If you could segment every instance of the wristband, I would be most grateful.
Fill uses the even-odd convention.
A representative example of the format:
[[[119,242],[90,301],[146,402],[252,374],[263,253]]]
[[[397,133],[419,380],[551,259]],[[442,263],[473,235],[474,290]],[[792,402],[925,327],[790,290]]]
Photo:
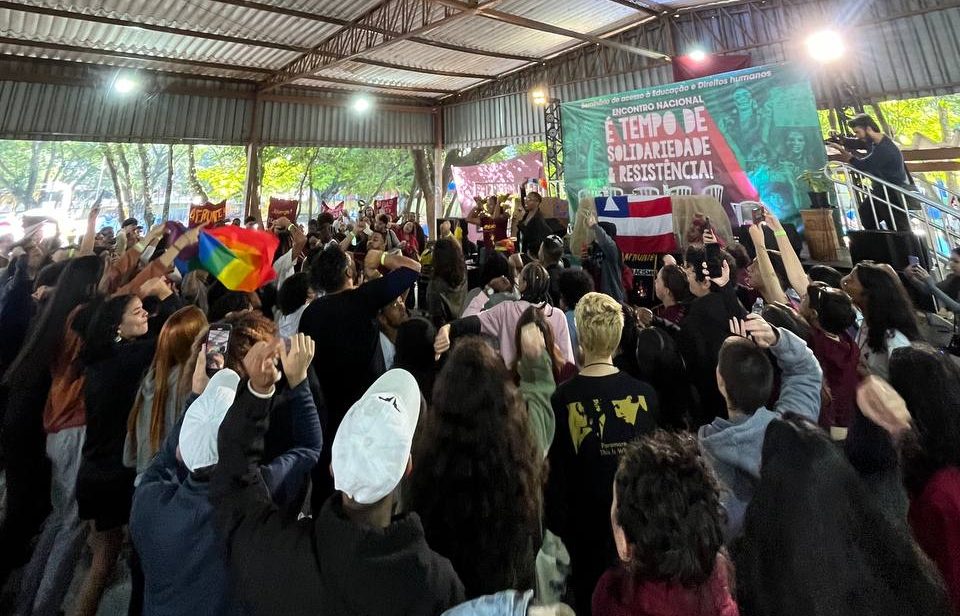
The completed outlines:
[[[383,266],[385,265],[385,260],[387,256],[387,252],[382,252],[381,255],[380,261],[380,265]]]
[[[287,227],[287,231],[292,233],[293,228],[294,228],[297,226],[293,223],[292,223]]]
[[[146,246],[146,245],[143,241],[139,241],[134,247],[135,247],[137,251],[141,253],[145,250]]]
[[[781,229],[774,232],[774,236],[777,237],[787,237],[787,234],[785,230]]]

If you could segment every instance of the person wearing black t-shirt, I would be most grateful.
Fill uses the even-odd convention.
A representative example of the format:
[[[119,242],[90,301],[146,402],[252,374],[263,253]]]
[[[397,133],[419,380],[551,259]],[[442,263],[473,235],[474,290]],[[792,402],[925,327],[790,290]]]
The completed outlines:
[[[632,440],[655,429],[658,412],[656,393],[650,385],[619,371],[613,364],[613,355],[619,344],[624,322],[621,305],[610,297],[599,293],[588,293],[577,304],[575,314],[579,343],[584,355],[584,363],[580,374],[558,387],[552,398],[557,428],[555,439],[549,453],[550,474],[546,494],[546,524],[548,529],[562,539],[570,554],[573,586],[578,614],[589,614],[592,593],[598,580],[606,569],[616,563],[617,554],[609,522],[612,494],[610,489],[621,455]]]
[[[843,138],[836,139],[842,147],[840,158],[856,169],[872,175],[896,187],[909,188],[910,184],[902,153],[892,139],[883,133],[874,119],[866,114],[859,114],[848,121],[848,126],[854,131],[855,139]],[[872,191],[877,200],[865,198],[859,208],[860,219],[865,229],[879,229],[879,222],[885,222],[888,230],[909,231],[910,227],[907,211],[907,205],[901,195],[883,184],[875,183]],[[862,156],[855,156],[849,149],[867,152]],[[892,208],[888,207],[887,202],[891,204]]]
[[[420,263],[400,255],[370,250],[365,257],[369,263],[376,259],[388,272],[379,278],[355,287],[355,264],[353,259],[338,246],[330,246],[317,255],[309,266],[314,288],[325,290],[325,295],[311,303],[302,314],[298,330],[317,341],[318,347],[313,363],[327,407],[329,426],[324,432],[323,457],[314,472],[313,503],[320,503],[333,492],[333,484],[328,471],[330,450],[339,424],[348,409],[358,400],[377,377],[374,360],[379,341],[376,317],[380,310],[394,301],[415,283],[420,271]]]
[[[542,197],[537,191],[526,194],[523,204],[524,215],[517,226],[520,245],[520,253],[536,258],[544,239],[552,233],[540,208]]]

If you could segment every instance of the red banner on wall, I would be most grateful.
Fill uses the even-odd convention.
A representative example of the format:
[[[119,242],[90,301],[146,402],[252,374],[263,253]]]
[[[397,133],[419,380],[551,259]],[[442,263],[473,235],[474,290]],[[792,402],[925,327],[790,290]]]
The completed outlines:
[[[375,211],[378,215],[382,213],[388,214],[391,218],[396,221],[398,209],[398,197],[391,197],[393,198],[379,200],[375,200],[374,205]]]
[[[321,206],[321,213],[328,213],[334,217],[335,220],[342,217],[344,213],[344,202],[340,201],[336,206],[330,206],[324,201],[322,201]]]
[[[194,227],[208,222],[211,226],[219,222],[226,220],[227,214],[227,204],[225,200],[215,204],[208,202],[202,205],[195,205],[190,208],[188,217],[189,227]]]
[[[269,204],[267,217],[269,221],[274,221],[282,217],[286,217],[292,222],[296,220],[299,207],[299,201],[282,199],[271,197]]]
[[[678,56],[673,58],[671,64],[675,81],[684,81],[701,78],[722,73],[741,70],[752,67],[752,59],[750,55],[714,55],[710,54],[702,59],[695,59],[689,56]]]

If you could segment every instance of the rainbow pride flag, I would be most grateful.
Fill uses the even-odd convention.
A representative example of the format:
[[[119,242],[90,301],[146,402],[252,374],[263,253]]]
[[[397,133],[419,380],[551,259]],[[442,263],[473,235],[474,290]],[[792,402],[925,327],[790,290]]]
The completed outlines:
[[[252,230],[234,226],[224,226],[202,231],[199,240],[197,257],[202,267],[212,274],[228,289],[234,291],[254,291],[276,278],[276,273],[273,267],[273,258],[279,243],[277,236],[271,232]]]
[[[252,292],[276,278],[276,273],[272,266],[273,258],[280,241],[272,232],[252,230],[234,226],[222,226],[203,230],[200,234],[198,244],[182,251],[174,263],[182,273],[197,269],[203,269],[211,273],[229,290]],[[185,227],[179,222],[168,222],[167,227],[170,234],[168,241],[172,244],[181,233],[185,232]]]

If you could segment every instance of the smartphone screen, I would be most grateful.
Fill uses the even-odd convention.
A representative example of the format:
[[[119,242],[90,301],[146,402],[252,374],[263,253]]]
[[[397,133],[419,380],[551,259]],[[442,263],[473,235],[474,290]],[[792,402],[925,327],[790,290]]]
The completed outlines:
[[[231,332],[231,326],[226,324],[214,324],[210,329],[207,336],[206,345],[206,372],[211,375],[224,367],[226,354],[228,349]]]
[[[722,270],[720,250],[721,250],[719,245],[715,243],[705,244],[705,252],[708,272],[710,278],[716,278],[721,276]]]
[[[911,255],[909,256],[908,257],[908,264],[911,266],[918,266],[919,264],[919,259],[917,256]]]
[[[752,220],[755,225],[761,224],[764,220],[765,216],[764,208],[760,207],[752,209]]]

